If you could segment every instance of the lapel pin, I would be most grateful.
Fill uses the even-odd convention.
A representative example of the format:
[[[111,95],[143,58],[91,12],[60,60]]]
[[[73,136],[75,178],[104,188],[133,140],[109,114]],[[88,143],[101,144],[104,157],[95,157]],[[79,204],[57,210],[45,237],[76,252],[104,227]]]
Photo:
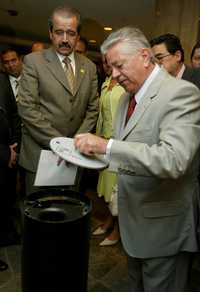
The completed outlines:
[[[80,71],[83,75],[85,72],[85,70],[84,69],[80,69]]]

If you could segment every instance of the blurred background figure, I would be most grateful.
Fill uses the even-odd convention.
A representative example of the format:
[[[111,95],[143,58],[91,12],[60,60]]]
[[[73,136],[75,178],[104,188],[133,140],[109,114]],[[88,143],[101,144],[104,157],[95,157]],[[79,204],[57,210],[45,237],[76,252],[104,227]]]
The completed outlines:
[[[200,42],[197,42],[193,48],[191,54],[190,58],[191,60],[191,66],[194,68],[200,68]]]
[[[45,44],[41,42],[35,42],[32,44],[31,51],[32,52],[43,51],[41,50],[45,49]]]
[[[115,79],[112,79],[111,70],[104,56],[102,59],[104,70],[107,76],[105,82],[102,84],[100,100],[100,108],[99,117],[97,123],[96,134],[107,139],[111,138],[113,135],[113,124],[115,117],[117,107],[120,96],[124,93],[124,89],[119,85]],[[106,219],[93,233],[93,235],[99,235],[106,234],[111,229],[111,233],[100,243],[100,246],[104,246],[113,245],[118,242],[120,238],[117,217],[113,216],[108,208],[108,215]],[[117,183],[117,178],[116,174],[106,169],[100,172],[98,181],[97,190],[98,196],[104,198],[104,201],[107,206],[108,207],[111,200],[113,189]]]
[[[75,48],[75,52],[79,53],[80,54],[86,55],[87,53],[88,47],[88,43],[86,39],[82,37],[80,37],[76,44]]]
[[[0,73],[0,187],[1,191],[0,200],[0,246],[7,246],[7,245],[19,243],[19,236],[17,232],[16,226],[14,209],[16,202],[16,187],[17,165],[18,155],[20,147],[21,133],[21,124],[17,109],[16,101],[11,88],[9,84],[9,81],[4,73]]]
[[[9,82],[16,100],[17,101],[18,90],[19,84],[21,77],[23,66],[22,58],[14,48],[9,48],[7,49],[2,51],[1,54],[1,60],[3,67],[4,73],[5,71],[7,78],[8,76]]]
[[[184,64],[184,51],[180,40],[177,36],[173,34],[167,33],[154,38],[150,42],[152,49],[156,62],[166,69],[171,75],[179,79],[183,79],[193,83],[194,84],[199,88],[200,88],[200,70],[192,68]]]

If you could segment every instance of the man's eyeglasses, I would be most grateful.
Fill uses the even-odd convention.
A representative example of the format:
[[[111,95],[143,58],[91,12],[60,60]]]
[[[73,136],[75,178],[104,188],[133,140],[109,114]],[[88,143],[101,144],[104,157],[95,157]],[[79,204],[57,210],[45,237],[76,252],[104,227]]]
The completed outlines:
[[[162,55],[155,55],[155,58],[159,61],[161,61],[166,57],[171,55],[169,52],[168,54]]]

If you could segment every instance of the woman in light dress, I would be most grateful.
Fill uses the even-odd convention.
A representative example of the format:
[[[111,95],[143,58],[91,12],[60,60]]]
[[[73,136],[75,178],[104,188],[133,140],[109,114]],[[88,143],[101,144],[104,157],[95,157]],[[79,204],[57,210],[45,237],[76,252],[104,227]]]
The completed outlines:
[[[121,96],[124,92],[124,89],[112,78],[110,69],[107,64],[105,59],[103,56],[103,64],[105,72],[108,76],[105,81],[102,85],[101,89],[100,104],[100,110],[99,117],[97,123],[96,134],[107,139],[111,138],[113,135],[113,124],[119,100]],[[112,216],[112,215],[108,208],[109,215],[103,223],[93,232],[93,235],[100,235],[106,233],[111,229],[111,233],[100,243],[101,246],[112,245],[117,243],[120,238],[118,226],[118,222],[117,217]],[[109,208],[109,202],[111,201],[111,197],[113,189],[117,182],[117,178],[116,173],[111,172],[106,169],[100,172],[98,182],[97,188],[97,192],[99,197],[103,197],[106,204]]]

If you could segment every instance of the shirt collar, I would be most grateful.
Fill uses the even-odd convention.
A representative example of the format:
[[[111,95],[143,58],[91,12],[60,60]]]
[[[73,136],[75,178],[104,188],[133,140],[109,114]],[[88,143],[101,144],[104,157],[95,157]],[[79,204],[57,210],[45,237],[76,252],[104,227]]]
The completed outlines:
[[[10,75],[9,74],[9,79],[11,83],[13,83],[17,80],[18,81],[20,81],[21,77],[21,75],[17,77]]]
[[[67,56],[71,61],[72,64],[75,64],[75,59],[74,52],[71,53],[71,54]],[[63,64],[63,60],[64,60],[66,56],[64,56],[60,54],[57,52],[56,53],[61,63]]]
[[[145,81],[142,86],[139,90],[135,95],[135,99],[137,104],[139,103],[146,92],[148,87],[149,87],[149,86],[153,81],[159,72],[160,72],[161,68],[156,64],[153,70]]]
[[[185,68],[186,68],[184,64],[183,64],[176,77],[176,78],[181,79],[185,70]]]

